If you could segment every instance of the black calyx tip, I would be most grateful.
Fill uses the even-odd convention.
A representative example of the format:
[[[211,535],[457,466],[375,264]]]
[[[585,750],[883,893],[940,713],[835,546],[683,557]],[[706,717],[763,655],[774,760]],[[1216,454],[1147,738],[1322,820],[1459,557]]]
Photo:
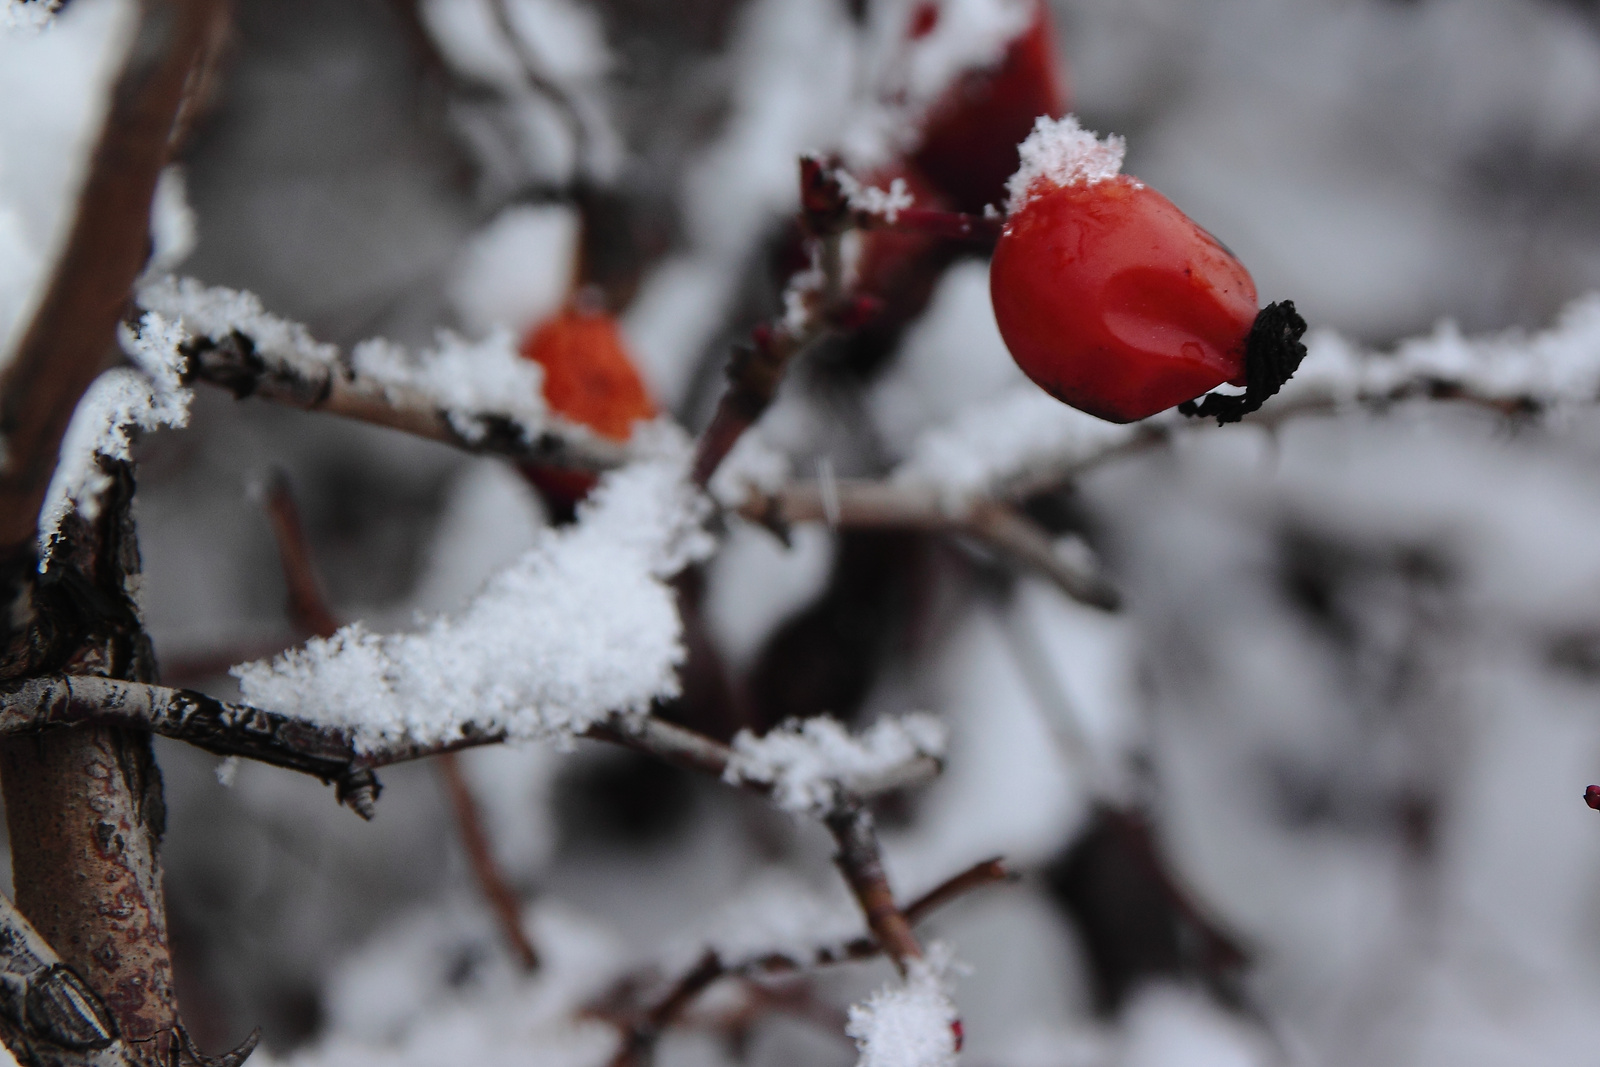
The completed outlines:
[[[1177,406],[1181,414],[1193,417],[1216,417],[1219,425],[1240,421],[1244,416],[1257,410],[1292,377],[1308,352],[1302,341],[1307,325],[1290,300],[1270,304],[1258,313],[1246,342],[1245,364],[1246,392],[1241,395],[1207,394],[1198,401],[1187,401]]]

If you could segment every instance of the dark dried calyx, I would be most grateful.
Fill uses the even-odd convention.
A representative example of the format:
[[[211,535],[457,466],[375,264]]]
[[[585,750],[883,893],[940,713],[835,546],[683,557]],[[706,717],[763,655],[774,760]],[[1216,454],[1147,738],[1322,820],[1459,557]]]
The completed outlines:
[[[1219,425],[1240,421],[1244,416],[1257,410],[1294,375],[1308,351],[1301,340],[1308,326],[1291,301],[1282,301],[1268,305],[1258,313],[1246,342],[1245,365],[1246,389],[1242,395],[1208,394],[1196,401],[1186,401],[1177,408],[1184,415],[1194,417],[1216,417]]]

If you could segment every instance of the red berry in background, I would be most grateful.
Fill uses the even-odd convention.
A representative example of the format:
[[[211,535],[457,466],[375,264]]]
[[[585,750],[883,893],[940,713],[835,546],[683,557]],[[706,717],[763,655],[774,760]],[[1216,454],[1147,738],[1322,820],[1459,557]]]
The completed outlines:
[[[614,441],[627,441],[636,420],[653,418],[657,411],[629,355],[620,330],[611,315],[570,305],[527,333],[520,347],[520,355],[541,365],[544,371],[543,394],[551,411]],[[597,479],[585,472],[526,466],[523,473],[554,502],[567,509],[591,489]]]
[[[1012,207],[991,262],[991,297],[1001,335],[1023,372],[1053,396],[1094,416],[1121,423],[1148,417],[1227,382],[1243,385],[1245,345],[1257,315],[1256,289],[1248,271],[1226,248],[1158,192],[1119,172],[1122,150],[1120,139],[1097,140],[1069,118],[1057,123],[1043,123],[1022,147],[1023,166],[1012,183]]]
[[[1069,110],[1065,75],[1058,53],[1052,23],[1044,0],[1037,0],[1029,28],[1011,42],[998,65],[988,70],[969,72],[952,85],[932,108],[924,122],[921,143],[912,160],[948,198],[957,210],[978,214],[985,205],[1003,202],[1007,178],[1018,169],[1017,145],[1029,134],[1037,117],[1059,118]],[[926,36],[936,25],[938,7],[925,2],[914,11],[909,32],[914,36]]]
[[[1585,791],[1584,797],[1586,804],[1593,809],[1600,810],[1600,786],[1593,785],[1589,785]]]

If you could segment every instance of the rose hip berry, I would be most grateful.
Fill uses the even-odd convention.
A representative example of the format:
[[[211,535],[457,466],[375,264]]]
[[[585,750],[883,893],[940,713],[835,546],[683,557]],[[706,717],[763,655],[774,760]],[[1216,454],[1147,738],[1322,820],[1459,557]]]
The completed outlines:
[[[928,113],[913,161],[961,212],[977,213],[1004,198],[1007,178],[1018,168],[1018,145],[1028,134],[1038,116],[1058,118],[1068,110],[1068,94],[1047,5],[1037,0],[1032,21],[1008,46],[998,66],[966,74],[950,87]],[[926,3],[914,14],[910,32],[930,33],[939,9]]]
[[[525,335],[519,353],[544,369],[543,395],[552,412],[612,440],[627,441],[635,421],[654,417],[656,409],[628,353],[619,328],[611,315],[570,305]],[[586,495],[596,480],[587,473],[529,466],[523,472],[555,502],[567,507]]]
[[[1070,116],[1058,122],[1041,120],[1021,149],[1023,165],[1011,182],[1011,207],[991,264],[991,295],[999,331],[1018,365],[1035,382],[1064,403],[1109,421],[1123,423],[1145,418],[1228,382],[1244,385],[1245,345],[1257,315],[1256,288],[1247,270],[1227,249],[1159,193],[1119,171],[1124,147],[1118,138],[1097,139]]]

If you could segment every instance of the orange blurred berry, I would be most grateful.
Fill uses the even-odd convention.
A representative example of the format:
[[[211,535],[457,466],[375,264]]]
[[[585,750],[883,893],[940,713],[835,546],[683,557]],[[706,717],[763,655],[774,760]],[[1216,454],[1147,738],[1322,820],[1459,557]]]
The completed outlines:
[[[613,316],[570,305],[526,334],[520,348],[520,355],[541,365],[544,371],[543,394],[552,412],[612,440],[626,442],[636,421],[653,418],[657,410],[627,351],[625,342]],[[588,473],[528,465],[523,468],[525,475],[562,509],[568,509],[593,488],[596,478]]]

